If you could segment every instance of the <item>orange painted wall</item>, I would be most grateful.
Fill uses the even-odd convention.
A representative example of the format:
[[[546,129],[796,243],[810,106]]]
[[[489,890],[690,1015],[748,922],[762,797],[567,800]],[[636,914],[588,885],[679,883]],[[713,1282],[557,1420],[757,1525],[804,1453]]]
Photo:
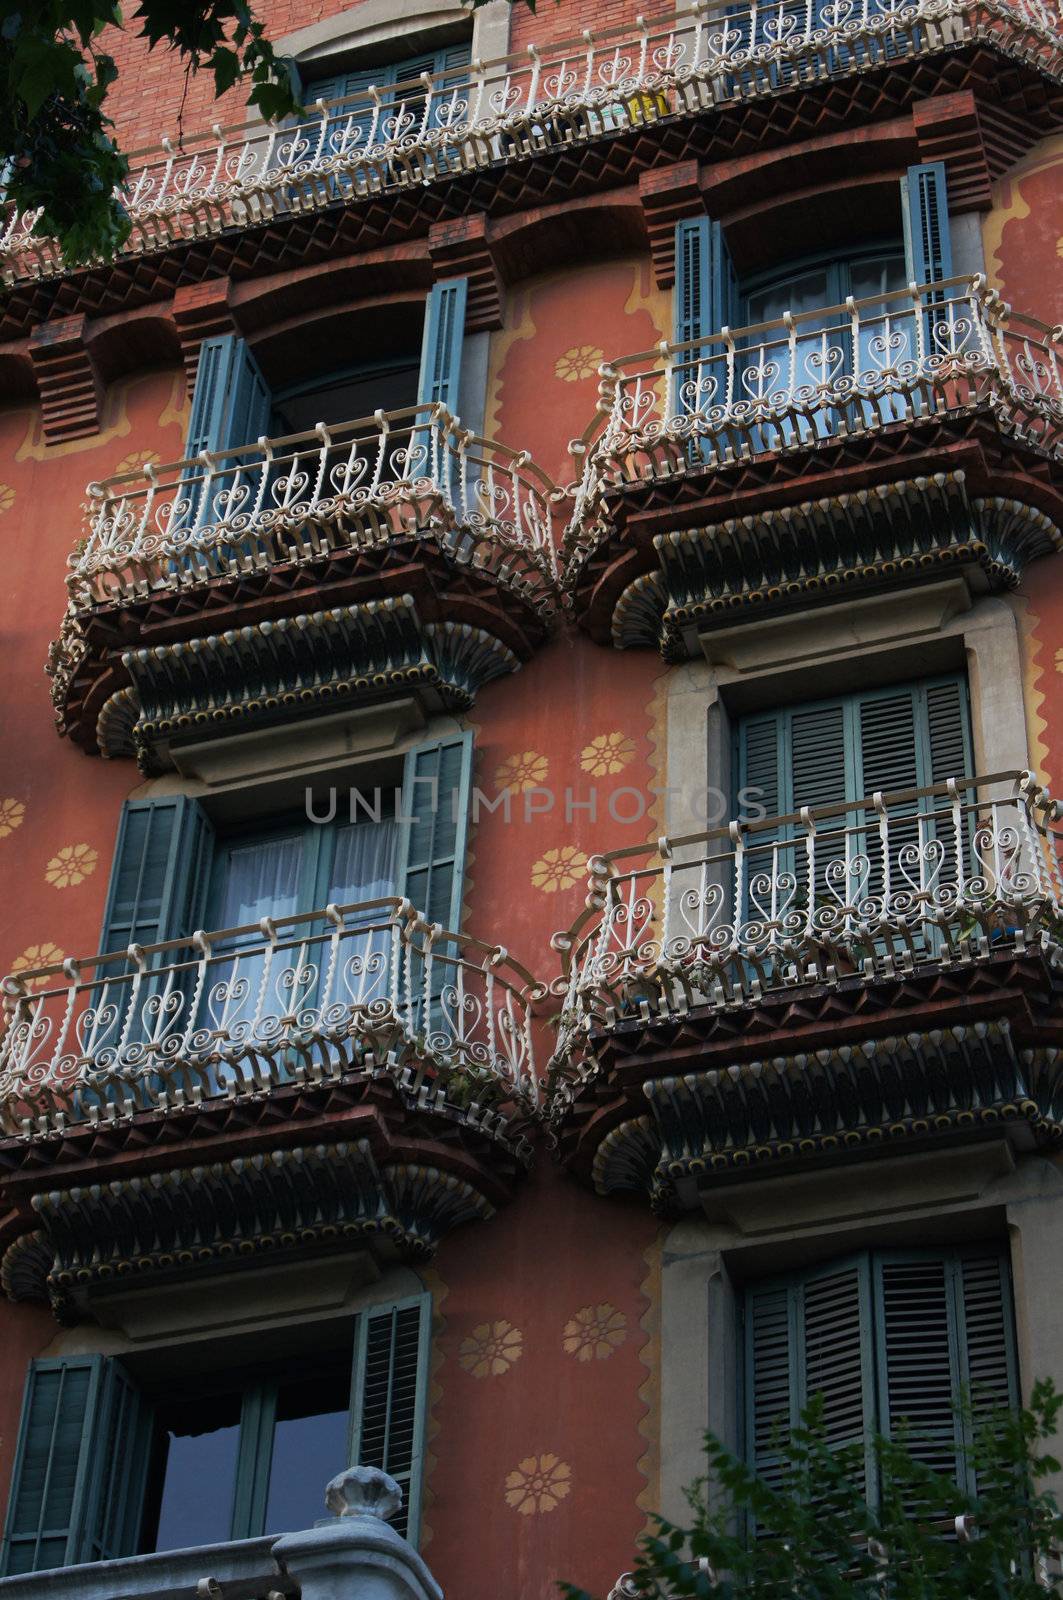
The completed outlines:
[[[994,187],[993,208],[983,221],[983,238],[988,279],[1017,312],[1032,315],[1052,328],[1063,324],[1063,136],[1040,143]],[[1040,775],[1059,791],[1063,773],[1063,563],[1049,556],[1033,564],[1026,572],[1020,593],[1026,648],[1026,709],[1031,758]]]
[[[467,1228],[445,1241],[431,1278],[444,1325],[435,1353],[426,1555],[446,1591],[469,1600],[495,1600],[500,1588],[545,1599],[560,1576],[606,1591],[625,1566],[653,1495],[653,1458],[644,1435],[650,1382],[644,1285],[658,1225],[641,1203],[609,1205],[559,1174],[544,1144],[535,1171],[515,1202],[490,1224]],[[62,612],[65,562],[78,528],[85,484],[150,451],[169,461],[179,454],[187,410],[180,372],[142,373],[111,393],[109,427],[86,444],[44,451],[33,411],[0,412],[0,538],[4,551],[0,597],[6,670],[0,691],[0,793],[11,830],[0,841],[0,903],[14,909],[0,924],[0,971],[33,958],[43,945],[71,954],[95,950],[120,804],[140,779],[131,762],[86,758],[55,734],[43,661]],[[471,714],[477,741],[476,783],[488,796],[513,785],[512,820],[485,814],[471,836],[466,926],[484,939],[499,941],[546,979],[559,971],[549,936],[575,919],[584,901],[587,856],[595,849],[657,836],[661,821],[647,812],[626,825],[609,819],[611,797],[619,815],[636,815],[659,776],[655,721],[662,666],[653,654],[614,655],[565,627],[519,674],[488,686]],[[492,430],[562,477],[569,473],[567,444],[594,416],[600,356],[649,346],[667,330],[668,298],[654,289],[648,262],[632,258],[531,279],[512,293],[504,331],[492,336],[488,406]],[[0,1342],[11,1352],[0,1365],[0,1487],[10,1470],[26,1359],[51,1341],[55,1324],[38,1307],[1,1305]],[[523,785],[533,781],[556,794],[551,810],[525,821]],[[584,808],[566,816],[565,791],[584,802],[597,790],[598,822]]]

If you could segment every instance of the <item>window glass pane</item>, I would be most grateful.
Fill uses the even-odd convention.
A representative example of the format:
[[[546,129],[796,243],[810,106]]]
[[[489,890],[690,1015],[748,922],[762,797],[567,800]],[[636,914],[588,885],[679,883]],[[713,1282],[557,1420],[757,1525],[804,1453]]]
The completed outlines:
[[[227,1541],[231,1536],[231,1523],[240,1430],[240,1396],[216,1395],[183,1413],[177,1406],[161,1418],[165,1454],[158,1524],[153,1548],[162,1551]]]
[[[879,258],[852,263],[850,271],[851,294],[858,299],[878,294],[885,294],[905,287],[905,269],[903,255],[891,255]]]
[[[295,835],[276,839],[223,847],[222,881],[219,899],[218,927],[232,927],[256,921],[265,916],[281,917],[297,912],[303,848],[302,835]]]
[[[344,1379],[337,1375],[326,1378],[284,1383],[279,1392],[267,1504],[265,1532],[271,1534],[309,1528],[328,1514],[324,1504],[324,1486],[348,1465],[348,1390]]]
[[[748,315],[751,323],[775,320],[788,311],[794,314],[827,305],[829,301],[827,268],[821,268],[800,274],[754,292],[748,296]]]
[[[341,827],[337,830],[335,851],[329,894],[330,903],[342,904],[385,897],[394,892],[398,830],[394,818],[376,822],[364,822]]]
[[[331,426],[337,426],[371,416],[377,409],[398,410],[416,404],[420,360],[414,350],[407,361],[390,368],[371,370],[361,374],[355,373],[336,379],[275,402],[275,433],[298,433],[312,430],[319,421]]]

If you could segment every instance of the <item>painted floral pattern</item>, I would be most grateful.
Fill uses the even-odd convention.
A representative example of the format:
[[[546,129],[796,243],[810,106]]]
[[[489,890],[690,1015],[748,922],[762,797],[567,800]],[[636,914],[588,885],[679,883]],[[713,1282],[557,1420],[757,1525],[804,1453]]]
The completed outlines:
[[[570,845],[550,849],[533,865],[531,876],[532,886],[546,893],[553,893],[566,889],[583,880],[587,861],[585,853]]]
[[[130,453],[120,461],[115,469],[115,475],[136,472],[149,463],[158,463],[161,459],[157,451],[143,450]]]
[[[573,346],[559,357],[555,364],[555,376],[565,382],[580,381],[595,376],[603,359],[603,350],[599,347],[589,345]]]
[[[604,776],[620,773],[635,757],[635,742],[621,731],[615,731],[597,736],[581,751],[581,765],[584,771],[594,776]]]
[[[47,882],[60,889],[77,885],[95,871],[98,861],[98,852],[87,844],[80,843],[62,847],[48,862],[45,871],[45,878]]]
[[[562,1339],[564,1351],[582,1362],[608,1358],[626,1339],[627,1319],[624,1313],[607,1302],[595,1306],[589,1305],[581,1308],[565,1326]]]
[[[13,486],[0,483],[0,513],[8,511],[14,503],[16,492]]]
[[[518,1467],[508,1474],[505,1481],[505,1497],[507,1504],[523,1515],[533,1515],[553,1511],[571,1491],[571,1467],[554,1454],[546,1454],[526,1457]]]
[[[65,952],[52,942],[29,945],[12,963],[11,968],[12,975],[58,964],[65,960]],[[44,987],[49,980],[43,977],[25,980],[27,990],[35,990]]]
[[[0,838],[6,837],[22,825],[25,815],[25,803],[14,798],[0,799]]]
[[[459,1349],[459,1364],[475,1378],[501,1375],[508,1371],[521,1356],[523,1347],[523,1333],[504,1319],[479,1325],[463,1340]]]
[[[495,775],[495,782],[498,789],[515,789],[519,791],[526,791],[545,783],[549,768],[548,757],[537,752],[530,750],[509,757],[498,766]]]

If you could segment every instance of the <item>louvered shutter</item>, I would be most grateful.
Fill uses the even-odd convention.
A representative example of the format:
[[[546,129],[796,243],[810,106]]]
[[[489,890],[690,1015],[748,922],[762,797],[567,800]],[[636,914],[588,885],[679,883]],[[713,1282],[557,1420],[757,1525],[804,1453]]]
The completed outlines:
[[[675,282],[673,306],[673,342],[680,344],[695,342],[738,322],[737,283],[722,226],[706,217],[682,219],[675,226]],[[674,374],[672,404],[674,413],[725,403],[727,374],[726,359],[715,352],[715,347],[686,352]]]
[[[201,346],[185,453],[190,459],[205,450],[219,452],[253,443],[263,434],[268,433],[272,401],[269,389],[245,340],[233,334],[204,340]]]
[[[875,1313],[881,1431],[894,1435],[905,1424],[913,1457],[973,1490],[965,1454],[964,1428],[956,1409],[968,1390],[976,1412],[986,1413],[994,1404],[1016,1401],[1015,1366],[1007,1266],[999,1251],[887,1254],[875,1261]]]
[[[31,1363],[25,1393],[0,1562],[0,1571],[5,1576],[130,1555],[136,1553],[150,1441],[150,1413],[117,1361],[97,1355],[40,1359]]]
[[[390,1520],[395,1528],[416,1544],[419,1529],[432,1313],[431,1296],[426,1293],[390,1305],[370,1309],[360,1316],[356,1330],[352,1390],[351,1464],[376,1467],[389,1473],[403,1488],[404,1507]]]
[[[901,181],[906,265],[909,280],[918,284],[937,283],[952,276],[952,258],[948,210],[946,168],[942,162],[911,166]]]
[[[454,932],[460,928],[474,737],[468,732],[413,748],[406,756],[402,796],[402,819],[401,832],[396,893],[407,898],[426,919]]]
[[[101,953],[123,950],[131,944],[150,944],[191,935],[201,910],[209,868],[212,834],[211,825],[197,802],[183,795],[126,802],[121,815],[101,937]]]
[[[436,283],[428,296],[418,386],[418,405],[441,403],[456,417],[459,409],[461,361],[465,324],[468,284],[468,278],[460,277]]]
[[[869,1260],[862,1254],[791,1278],[752,1287],[745,1298],[746,1454],[750,1465],[772,1487],[780,1486],[785,1472],[782,1444],[814,1396],[822,1397],[824,1437],[832,1446],[862,1445],[869,1465],[869,1441],[874,1425],[874,1366],[871,1339],[872,1316]]]
[[[780,815],[788,809],[783,802],[784,774],[788,772],[789,754],[786,726],[781,712],[745,718],[739,728],[738,791],[736,797],[735,814],[739,816],[758,805],[767,817]]]

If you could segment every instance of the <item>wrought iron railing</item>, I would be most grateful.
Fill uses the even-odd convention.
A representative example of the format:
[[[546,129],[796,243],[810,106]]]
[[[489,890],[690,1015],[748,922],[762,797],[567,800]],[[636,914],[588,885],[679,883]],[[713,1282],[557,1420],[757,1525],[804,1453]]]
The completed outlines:
[[[890,976],[934,963],[969,963],[1004,949],[1048,948],[1063,955],[1063,835],[1055,827],[1061,810],[1030,773],[1013,772],[946,782],[757,820],[743,820],[703,833],[620,850],[591,859],[588,907],[569,931],[554,937],[563,959],[563,1004],[558,1061],[578,1053],[588,1032],[648,1013],[682,1015],[695,1006],[735,1005],[801,985]]]
[[[472,1119],[491,1123],[506,1102],[535,1105],[540,1091],[534,1060],[532,1007],[543,992],[530,973],[500,948],[425,923],[404,900],[378,899],[224,930],[12,974],[1,983],[8,1026],[0,1048],[0,1129],[8,1136],[245,1096],[259,1096],[288,1084],[315,1084],[352,1070],[390,1078],[428,1110],[434,1098],[462,1107]]]
[[[1058,76],[1063,68],[1063,27],[1058,0],[743,0],[735,6],[697,0],[687,17],[666,14],[498,59],[472,64],[308,108],[301,122],[281,127],[241,122],[131,153],[129,182],[119,196],[133,227],[123,251],[137,255],[181,241],[308,211],[342,200],[429,183],[555,148],[584,144],[667,117],[699,114],[730,102],[773,95],[797,86],[864,72],[878,65],[983,38],[1041,71]],[[0,231],[0,267],[6,280],[51,276],[65,269],[55,241],[33,234],[39,213],[9,215]]]
[[[168,464],[147,463],[141,470],[87,485],[87,532],[71,557],[68,585],[75,608],[138,598],[163,588],[178,591],[220,577],[264,570],[285,563],[303,563],[346,547],[374,546],[402,534],[434,530],[459,561],[501,571],[549,608],[555,568],[553,506],[558,490],[527,456],[474,436],[438,404],[392,411],[274,439],[263,438],[239,447]]]
[[[585,465],[569,537],[578,545],[600,509],[602,496],[626,483],[706,465],[721,465],[759,453],[801,448],[987,402],[1008,429],[1053,454],[1063,450],[1063,330],[1014,311],[980,278],[955,278],[933,285],[916,286],[713,334],[696,343],[669,344],[603,365],[598,417],[572,449]]]

